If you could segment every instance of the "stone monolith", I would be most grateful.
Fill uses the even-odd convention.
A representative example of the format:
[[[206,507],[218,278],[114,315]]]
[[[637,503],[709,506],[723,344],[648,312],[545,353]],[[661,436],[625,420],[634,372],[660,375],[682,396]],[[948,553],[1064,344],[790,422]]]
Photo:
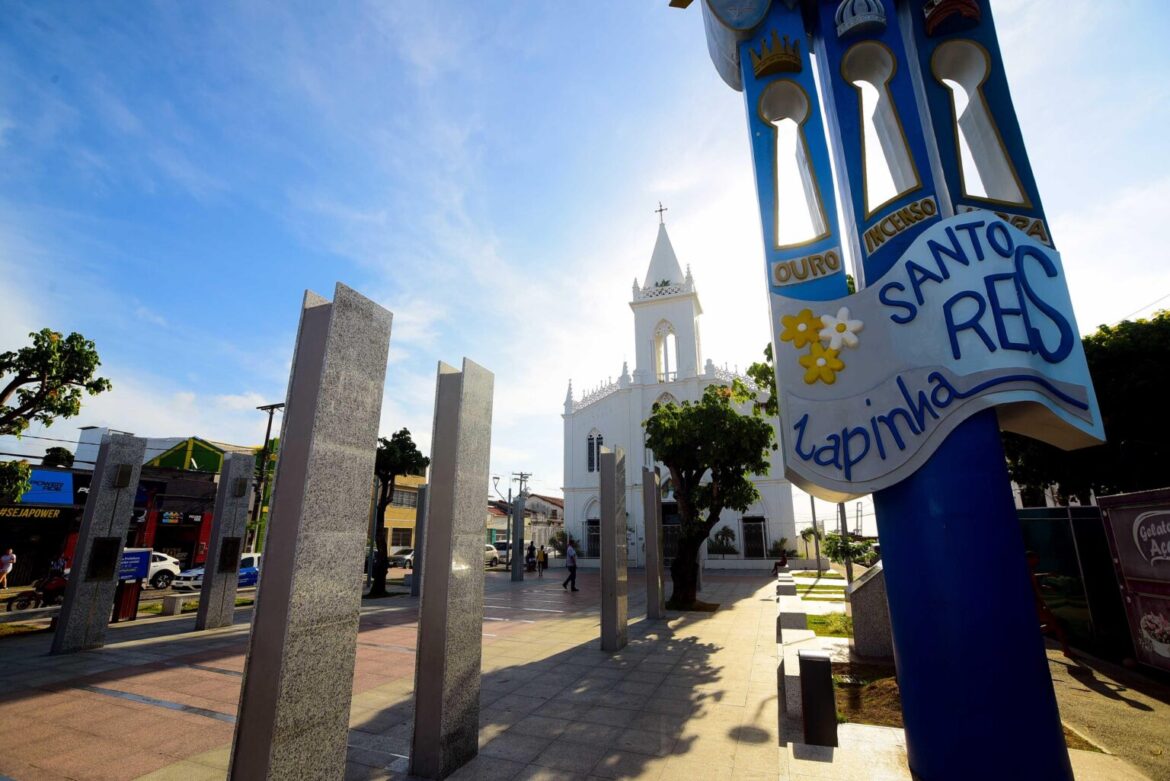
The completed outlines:
[[[485,498],[489,467],[493,386],[493,373],[465,358],[462,372],[440,362],[438,370],[427,514],[425,582],[420,601],[415,677],[415,712],[410,774],[433,779],[443,779],[476,756],[478,750],[484,580]]]
[[[628,617],[627,544],[627,532],[625,502],[625,455],[622,449],[613,450],[603,447],[600,453],[600,490],[601,512],[600,534],[601,548],[601,648],[606,651],[617,651],[625,647],[628,641],[627,621]]]
[[[643,492],[645,543],[645,562],[647,613],[647,619],[659,619],[665,617],[663,589],[663,575],[662,514],[660,484],[660,473],[658,468],[651,469],[643,467]]]
[[[343,779],[345,772],[348,727],[362,586],[362,560],[366,541],[370,476],[373,472],[392,318],[391,313],[340,283],[331,302],[308,291],[305,296],[285,408],[264,561],[245,668],[229,772],[232,779]]]
[[[119,578],[120,561],[133,511],[147,440],[127,435],[103,435],[83,514],[69,579],[51,648],[53,655],[103,646]]]
[[[233,622],[241,553],[245,535],[250,501],[250,485],[255,466],[254,457],[238,453],[230,453],[224,456],[216,497],[195,629],[199,630],[230,626]]]

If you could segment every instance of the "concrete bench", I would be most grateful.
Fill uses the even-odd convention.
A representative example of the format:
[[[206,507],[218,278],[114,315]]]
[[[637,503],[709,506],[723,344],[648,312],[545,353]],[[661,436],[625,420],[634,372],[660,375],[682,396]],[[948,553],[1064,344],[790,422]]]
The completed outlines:
[[[193,600],[198,601],[198,594],[172,594],[163,596],[161,615],[168,616],[180,615],[182,612],[182,606],[185,601]]]

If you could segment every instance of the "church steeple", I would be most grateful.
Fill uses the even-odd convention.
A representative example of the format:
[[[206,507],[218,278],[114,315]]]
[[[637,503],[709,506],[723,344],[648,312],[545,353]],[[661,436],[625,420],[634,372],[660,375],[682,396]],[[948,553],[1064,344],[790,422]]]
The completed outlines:
[[[648,269],[643,282],[643,289],[683,284],[684,276],[667,233],[664,222],[660,222],[656,241]]]
[[[657,236],[644,282],[640,288],[635,278],[631,307],[635,315],[636,365],[632,380],[634,384],[668,383],[696,376],[701,366],[698,319],[702,312],[694,280],[689,268],[684,276],[661,216],[666,209],[660,205],[657,211],[660,219]]]

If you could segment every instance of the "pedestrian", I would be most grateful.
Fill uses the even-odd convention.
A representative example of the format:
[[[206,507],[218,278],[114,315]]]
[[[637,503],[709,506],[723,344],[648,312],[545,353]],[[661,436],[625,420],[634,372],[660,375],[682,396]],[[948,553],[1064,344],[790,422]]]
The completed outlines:
[[[544,545],[541,545],[536,555],[537,569],[538,577],[542,577],[547,565],[547,556]]]
[[[537,565],[535,543],[531,541],[526,551],[525,557],[526,571],[536,571]]]
[[[568,585],[572,585],[571,591],[576,592],[580,590],[576,587],[577,555],[572,539],[570,537],[566,549],[566,562],[569,574],[561,586],[565,589],[570,590]]]
[[[0,556],[0,589],[9,588],[8,575],[12,570],[16,562],[17,558],[12,549],[8,548],[4,554]]]

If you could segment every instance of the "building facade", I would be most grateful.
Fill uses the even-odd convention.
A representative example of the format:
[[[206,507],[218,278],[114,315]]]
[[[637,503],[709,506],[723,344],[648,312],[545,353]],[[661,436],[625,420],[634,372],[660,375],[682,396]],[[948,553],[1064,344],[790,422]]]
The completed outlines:
[[[754,388],[749,379],[718,367],[709,359],[703,362],[700,335],[701,307],[697,287],[689,269],[683,274],[664,224],[660,224],[649,266],[642,285],[635,278],[630,306],[633,311],[636,365],[632,375],[625,363],[618,381],[602,384],[576,399],[570,382],[564,405],[564,520],[567,533],[577,541],[582,566],[597,565],[600,517],[598,455],[601,447],[621,447],[626,453],[626,496],[628,557],[632,565],[641,566],[645,562],[642,498],[642,467],[658,465],[644,443],[643,422],[649,417],[653,403],[697,401],[709,385],[728,385],[737,378]],[[769,474],[752,478],[761,496],[744,514],[725,509],[712,533],[727,525],[734,533],[736,553],[707,558],[707,567],[748,568],[763,566],[772,545],[783,538],[793,548],[796,535],[790,484],[785,480],[778,453],[773,451]],[[668,483],[669,473],[662,467],[664,490],[664,540],[668,559],[672,555],[673,527],[677,529],[678,515]]]

